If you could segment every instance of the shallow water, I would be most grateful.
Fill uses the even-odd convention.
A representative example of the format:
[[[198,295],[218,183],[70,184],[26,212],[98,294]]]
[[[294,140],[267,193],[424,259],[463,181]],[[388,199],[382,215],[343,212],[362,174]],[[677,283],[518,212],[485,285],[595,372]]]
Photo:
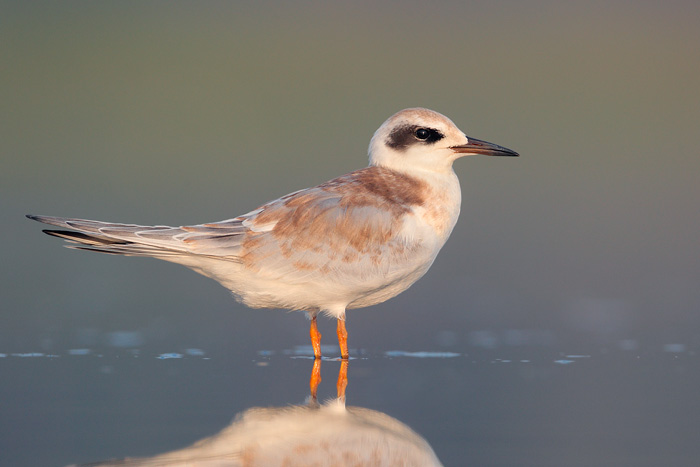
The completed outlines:
[[[419,435],[408,444],[427,443],[444,465],[549,465],[553,466],[616,465],[696,465],[700,455],[700,404],[696,393],[700,379],[697,356],[684,347],[668,347],[648,352],[624,350],[573,355],[540,348],[520,348],[493,350],[473,349],[469,352],[405,352],[399,350],[355,355],[348,364],[345,397],[348,410],[369,409],[375,418],[385,414],[395,424]],[[226,438],[241,418],[235,416],[255,407],[278,409],[315,406],[309,391],[313,364],[305,346],[280,352],[264,350],[243,355],[210,354],[205,348],[158,352],[147,349],[70,349],[55,353],[2,354],[0,359],[2,414],[0,421],[2,466],[57,466],[131,457],[150,457],[185,448],[202,439],[218,435],[219,446],[211,452],[198,451],[188,460],[198,460],[201,465],[222,465],[235,454],[236,438]],[[317,403],[332,407],[338,394],[336,385],[342,363],[330,357],[321,361]],[[135,465],[172,465],[177,456],[192,456],[190,449],[162,461]],[[321,434],[308,435],[314,447],[323,445]],[[331,437],[335,423],[326,428],[316,427]],[[384,435],[381,430],[368,434],[370,440]],[[284,422],[273,419],[269,426],[278,429]],[[222,437],[233,448],[221,451]]]

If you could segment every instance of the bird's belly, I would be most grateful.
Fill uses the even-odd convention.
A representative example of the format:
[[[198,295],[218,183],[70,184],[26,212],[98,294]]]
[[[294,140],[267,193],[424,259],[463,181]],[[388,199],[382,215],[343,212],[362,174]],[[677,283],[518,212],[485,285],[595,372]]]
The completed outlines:
[[[360,273],[350,268],[341,268],[328,272],[312,271],[305,280],[293,279],[287,276],[269,277],[231,269],[231,265],[226,273],[209,268],[197,271],[216,280],[231,291],[237,300],[251,308],[278,308],[305,311],[327,311],[331,309],[360,308],[377,304],[385,301],[404,291],[425,274],[434,259],[433,255],[418,254],[408,261],[396,263],[389,269],[384,268],[368,269]]]
[[[430,266],[430,262],[422,267],[414,270],[410,273],[398,278],[392,282],[376,288],[366,290],[364,294],[349,303],[346,308],[350,309],[366,307],[381,303],[399,294],[407,289],[423,276],[427,271]]]

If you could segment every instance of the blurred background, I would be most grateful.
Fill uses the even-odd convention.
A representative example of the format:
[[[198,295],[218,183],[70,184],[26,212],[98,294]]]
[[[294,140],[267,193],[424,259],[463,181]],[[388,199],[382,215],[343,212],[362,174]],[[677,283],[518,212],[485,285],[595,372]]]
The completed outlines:
[[[308,343],[308,326],[302,314],[248,309],[236,303],[221,286],[182,267],[149,259],[115,257],[68,250],[23,216],[32,213],[132,223],[178,225],[220,220],[242,214],[269,200],[366,165],[367,145],[375,129],[390,115],[405,107],[424,106],[446,114],[469,135],[515,149],[521,159],[468,157],[454,164],[464,192],[462,214],[453,234],[428,274],[408,291],[387,303],[349,313],[350,346],[380,352],[387,350],[457,350],[534,344],[572,351],[617,347],[631,350],[696,348],[700,342],[699,156],[700,4],[692,1],[497,2],[172,2],[0,2],[0,158],[0,219],[5,229],[0,254],[0,352],[48,352],[101,345],[236,352],[245,349],[282,349]],[[319,323],[328,343],[334,343],[334,322]]]

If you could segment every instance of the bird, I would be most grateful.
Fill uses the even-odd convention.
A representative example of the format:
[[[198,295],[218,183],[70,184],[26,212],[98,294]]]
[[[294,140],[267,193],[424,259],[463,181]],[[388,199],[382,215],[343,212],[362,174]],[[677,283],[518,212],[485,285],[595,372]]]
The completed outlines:
[[[459,181],[453,169],[453,162],[463,156],[478,155],[516,157],[519,153],[501,146],[467,136],[446,116],[426,108],[408,108],[395,113],[380,126],[371,138],[368,151],[369,165],[313,187],[296,191],[269,202],[243,215],[216,222],[175,227],[161,225],[147,226],[27,214],[30,219],[61,228],[42,231],[68,241],[66,247],[120,255],[151,257],[183,265],[217,281],[230,290],[238,301],[251,308],[270,308],[303,311],[310,320],[310,334],[314,357],[321,358],[321,336],[317,324],[317,316],[322,313],[337,320],[337,333],[342,359],[349,359],[346,323],[346,311],[379,304],[406,290],[426,273],[453,230],[460,212],[461,192]]]

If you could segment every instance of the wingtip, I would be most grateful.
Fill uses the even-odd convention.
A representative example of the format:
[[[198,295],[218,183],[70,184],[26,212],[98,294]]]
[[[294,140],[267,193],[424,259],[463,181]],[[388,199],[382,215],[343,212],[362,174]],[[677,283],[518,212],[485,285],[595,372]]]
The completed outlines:
[[[49,216],[39,215],[29,214],[24,215],[29,219],[32,220],[42,223],[47,223],[47,224],[51,223],[50,220],[53,219]]]
[[[40,215],[26,214],[25,216],[29,219],[42,223],[46,224],[66,227],[65,223],[64,221],[68,219],[49,216]]]

